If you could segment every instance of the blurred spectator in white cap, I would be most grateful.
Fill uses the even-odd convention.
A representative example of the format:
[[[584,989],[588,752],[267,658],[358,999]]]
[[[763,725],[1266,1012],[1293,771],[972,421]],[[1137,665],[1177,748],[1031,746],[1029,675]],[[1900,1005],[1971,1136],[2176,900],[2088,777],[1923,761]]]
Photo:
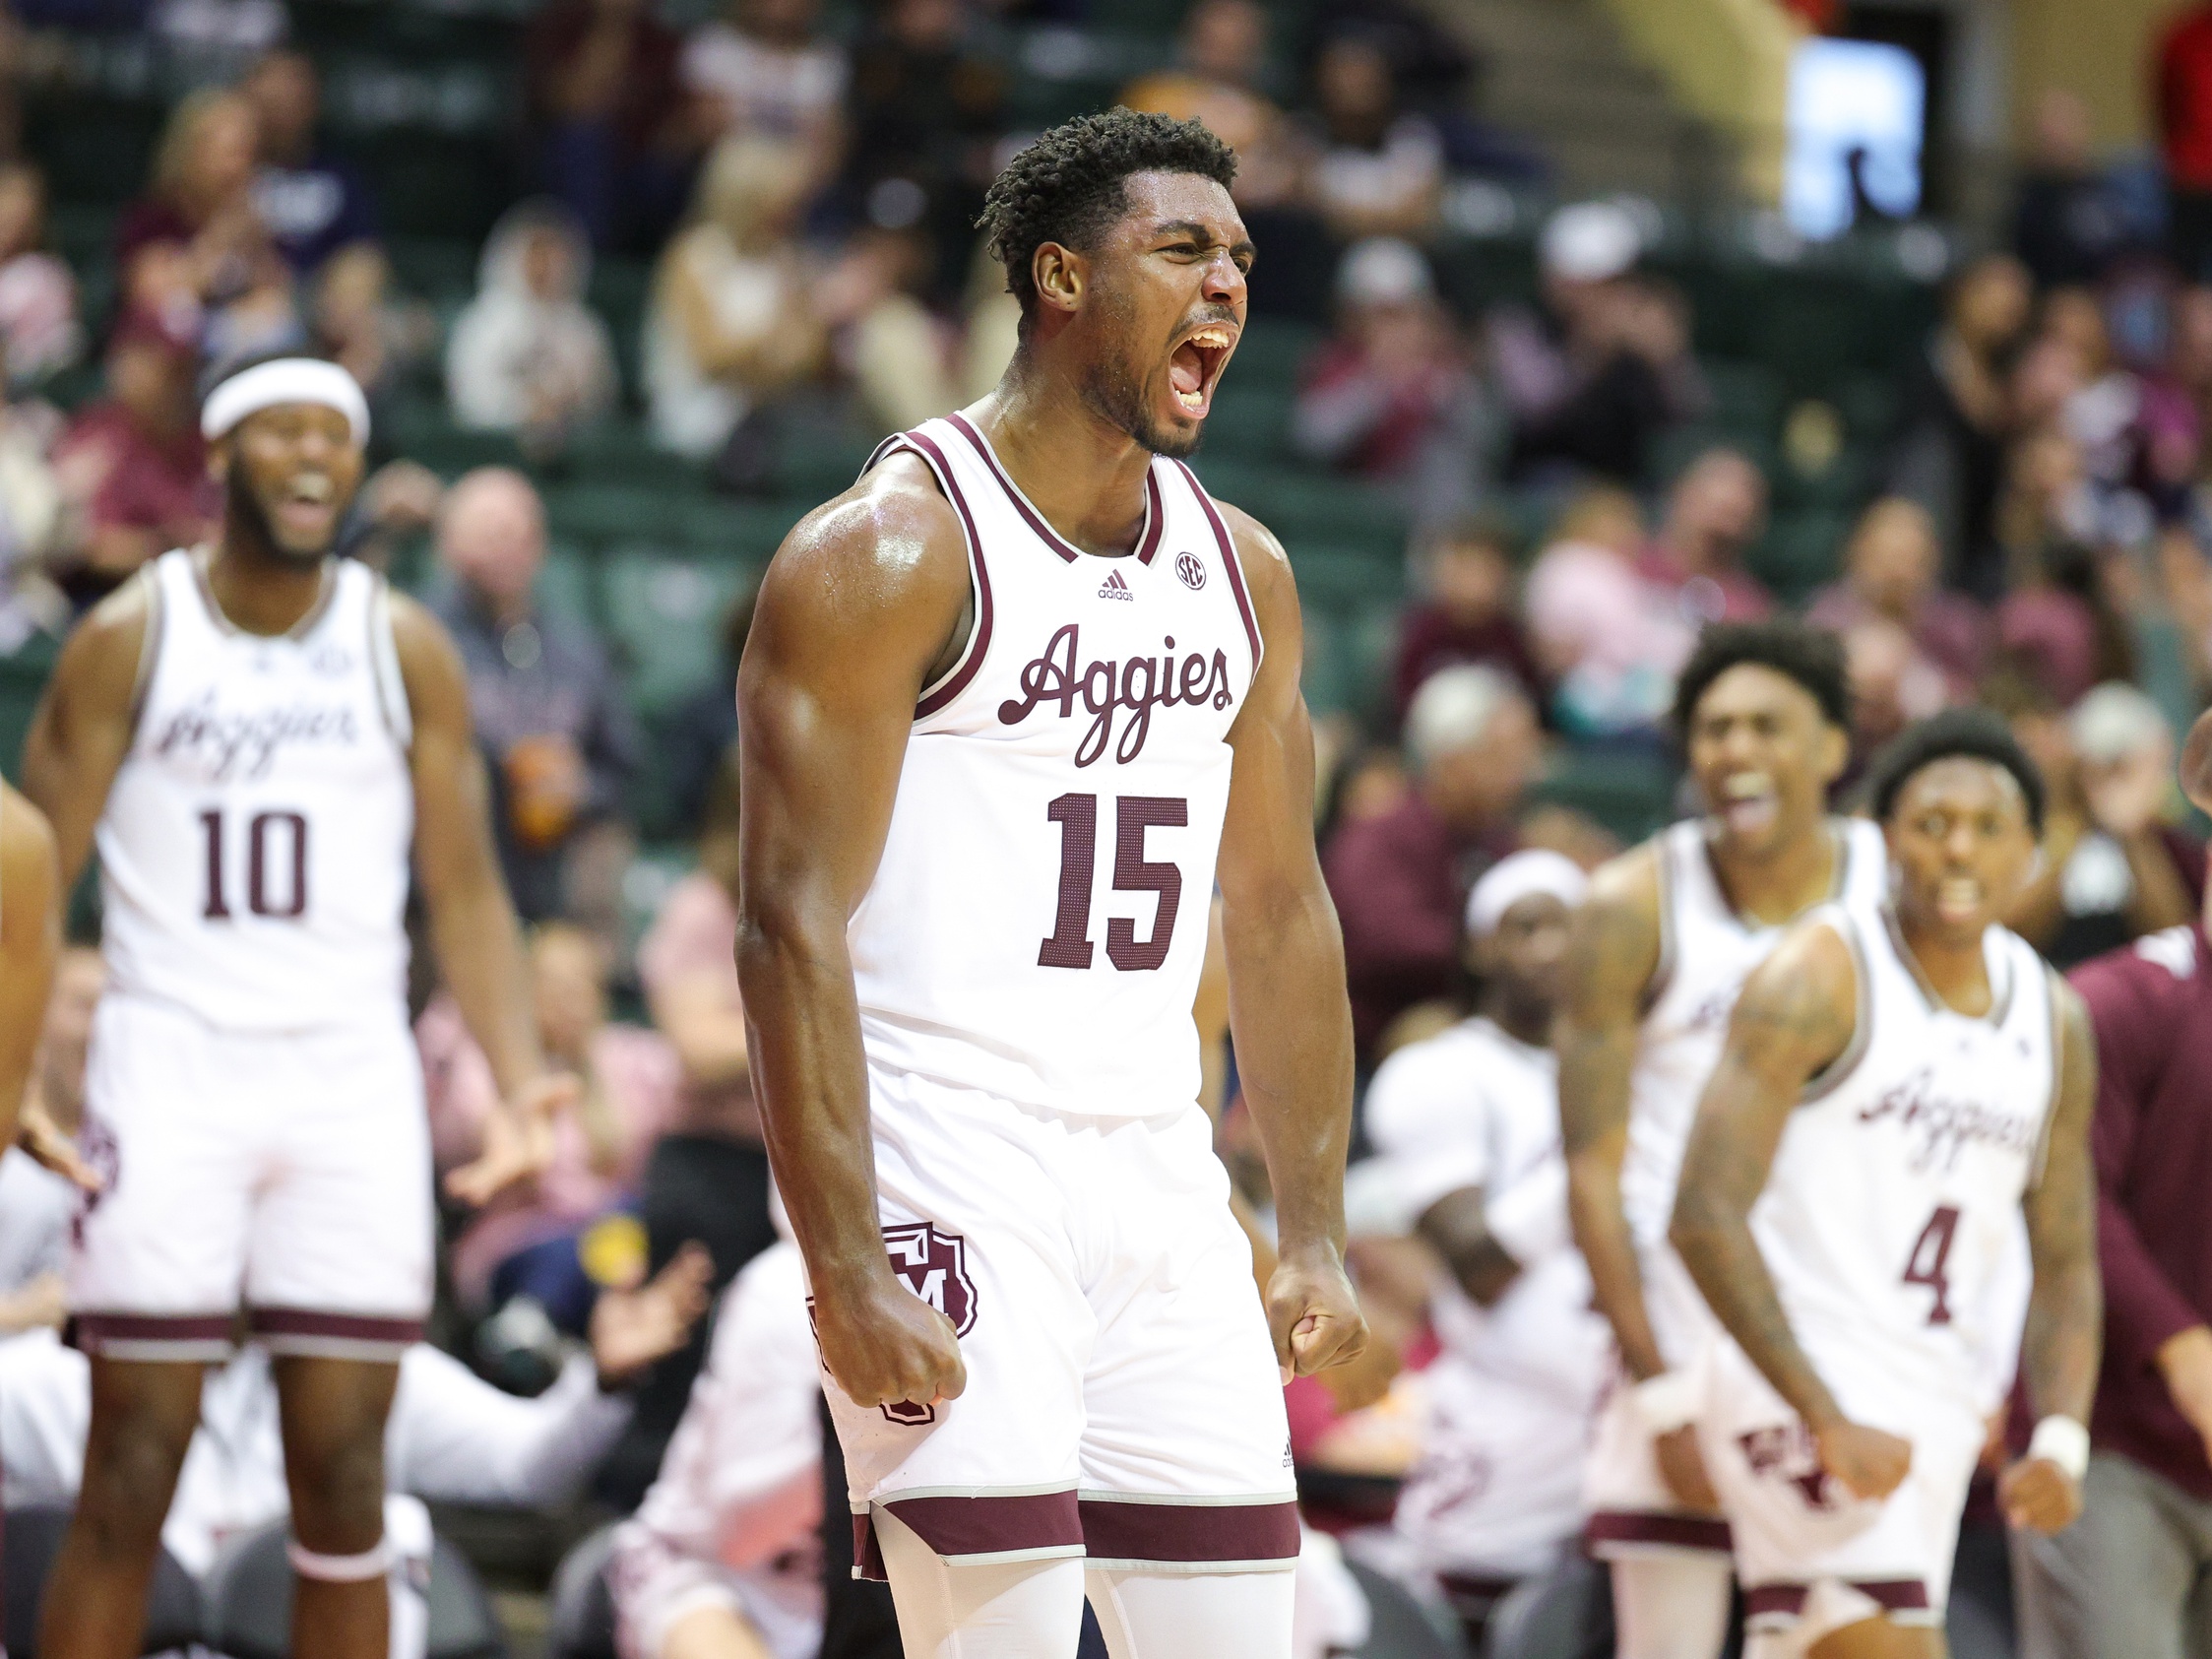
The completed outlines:
[[[1314,63],[1312,137],[1318,155],[1310,173],[1311,203],[1333,234],[1344,240],[1380,235],[1422,236],[1435,223],[1444,176],[1444,148],[1435,128],[1425,117],[1401,109],[1394,67],[1380,40],[1350,31],[1326,41]]]
[[[2175,740],[2156,703],[2132,685],[2111,680],[2090,690],[2060,722],[2032,710],[2013,714],[2015,724],[2042,728],[2020,734],[2044,771],[2050,795],[2041,870],[2007,921],[2061,969],[2199,916],[2204,888],[2205,847],[2176,822]]]
[[[1536,310],[1512,304],[1495,310],[1486,324],[1491,367],[1515,426],[1514,460],[1520,468],[1590,472],[1639,483],[1652,441],[1665,426],[1700,412],[1707,397],[1690,352],[1687,306],[1673,289],[1636,274],[1645,238],[1635,213],[1616,201],[1592,201],[1563,207],[1548,222],[1539,243],[1540,304]]]
[[[1456,977],[1464,897],[1484,868],[1515,849],[1522,800],[1542,759],[1541,734],[1533,706],[1513,679],[1493,668],[1465,664],[1431,674],[1412,701],[1405,726],[1404,747],[1414,786],[1388,812],[1345,820],[1329,843],[1323,865],[1342,925],[1356,1035],[1361,1055],[1371,1057],[1391,1021],[1409,1007],[1449,993]]]
[[[1397,481],[1412,491],[1417,514],[1427,519],[1472,504],[1495,423],[1452,320],[1436,294],[1427,259],[1419,248],[1401,238],[1377,236],[1356,243],[1344,256],[1338,271],[1339,326],[1310,362],[1293,414],[1293,444],[1301,455],[1367,478]]]
[[[1508,856],[1477,882],[1467,906],[1461,960],[1477,986],[1475,1013],[1437,1035],[1400,1050],[1382,1063],[1365,1098],[1365,1123],[1377,1154],[1355,1169],[1349,1184],[1384,1193],[1359,1207],[1427,1244],[1437,1263],[1429,1313],[1443,1352],[1424,1373],[1422,1442],[1386,1538],[1368,1539],[1371,1560],[1428,1598],[1441,1594],[1462,1616],[1478,1648],[1487,1612],[1517,1579],[1549,1570],[1571,1547],[1584,1519],[1579,1462],[1604,1372],[1607,1330],[1591,1308],[1588,1273],[1570,1236],[1550,1026],[1561,989],[1570,915],[1588,888],[1582,868],[1556,852],[1528,850]]]

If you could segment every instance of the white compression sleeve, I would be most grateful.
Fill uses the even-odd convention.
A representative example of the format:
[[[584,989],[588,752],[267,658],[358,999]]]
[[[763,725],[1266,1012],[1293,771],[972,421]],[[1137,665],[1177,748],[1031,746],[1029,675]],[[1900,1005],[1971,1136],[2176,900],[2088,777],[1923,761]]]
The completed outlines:
[[[1611,1573],[1616,1632],[1615,1659],[1718,1659],[1726,1640],[1732,1569],[1726,1557],[1670,1553],[1612,1560]]]
[[[1073,1659],[1079,1639],[1084,1592],[1084,1561],[1074,1557],[1000,1563],[949,1564],[893,1515],[878,1506],[872,1520],[895,1601],[905,1659]]]
[[[1290,1659],[1296,1581],[1292,1571],[1188,1574],[1106,1569],[1087,1573],[1088,1591],[1111,1659]]]

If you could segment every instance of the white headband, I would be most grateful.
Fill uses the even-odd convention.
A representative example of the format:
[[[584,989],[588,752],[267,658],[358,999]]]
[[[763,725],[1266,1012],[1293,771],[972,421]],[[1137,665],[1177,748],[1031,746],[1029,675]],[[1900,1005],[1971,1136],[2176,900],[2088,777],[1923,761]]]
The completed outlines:
[[[1470,937],[1485,938],[1494,931],[1508,910],[1522,899],[1540,894],[1554,897],[1571,909],[1580,903],[1588,888],[1588,878],[1579,866],[1557,851],[1532,850],[1515,853],[1497,863],[1477,883],[1469,899],[1465,919]]]
[[[265,361],[223,380],[208,396],[201,414],[202,436],[211,442],[228,433],[250,415],[270,408],[289,404],[314,404],[334,409],[348,417],[355,444],[366,444],[370,425],[368,404],[358,384],[348,370],[336,363],[308,357],[286,357]]]

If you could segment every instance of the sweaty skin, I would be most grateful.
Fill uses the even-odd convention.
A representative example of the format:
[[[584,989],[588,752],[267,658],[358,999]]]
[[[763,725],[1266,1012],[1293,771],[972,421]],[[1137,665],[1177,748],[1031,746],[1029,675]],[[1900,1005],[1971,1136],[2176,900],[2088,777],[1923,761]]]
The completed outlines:
[[[1600,868],[1572,924],[1562,1009],[1554,1031],[1572,1229],[1590,1267],[1596,1304],[1612,1325],[1623,1365],[1637,1382],[1668,1369],[1645,1306],[1640,1265],[1621,1200],[1620,1181],[1628,1144],[1632,1076],[1661,952],[1661,888],[1657,846],[1648,842]],[[1711,859],[1724,891],[1740,914],[1769,923],[1787,921],[1824,899],[1834,883],[1839,853],[1825,826],[1825,797],[1847,754],[1843,734],[1823,719],[1818,702],[1795,680],[1761,664],[1740,664],[1718,675],[1700,697],[1685,737],[1689,763],[1708,803],[1727,802],[1738,779],[1771,779],[1769,821],[1739,827],[1721,815],[1709,820]],[[1717,1504],[1690,1428],[1658,1438],[1660,1470],[1680,1501],[1706,1511]]]
[[[1671,1237],[1706,1298],[1736,1340],[1812,1433],[1824,1468],[1862,1499],[1886,1498],[1910,1473],[1911,1441],[1848,1419],[1797,1342],[1748,1224],[1788,1120],[1808,1083],[1849,1048],[1858,1020],[1857,971],[1848,945],[1824,923],[1795,928],[1747,983],[1736,1006],[1724,1056],[1701,1100],[1677,1196]],[[1981,949],[1982,930],[2024,875],[2033,847],[2016,788],[1988,762],[1945,760],[1929,765],[1905,786],[1886,831],[1901,879],[1895,902],[1907,948],[1944,1002],[1970,1016],[1986,1012],[1993,998]],[[2058,1032],[2058,1085],[2041,1179],[2023,1197],[2035,1270],[2022,1362],[2038,1416],[2061,1413],[2086,1424],[2098,1370],[2102,1309],[2094,1238],[2096,1201],[2087,1134],[2095,1097],[2094,1041],[2080,997],[2054,977],[2051,989]],[[2022,1459],[2004,1473],[1999,1496],[2013,1523],[2057,1531],[2078,1513],[2080,1497],[2073,1481],[2048,1460]],[[1939,915],[1933,894],[1947,875],[1963,871],[1981,874],[1991,897],[1982,914],[1952,921]],[[1988,845],[2008,829],[2019,845],[2008,855]]]
[[[826,1365],[855,1404],[926,1403],[960,1394],[966,1374],[950,1324],[893,1274],[878,1229],[866,1080],[846,926],[877,869],[919,690],[963,650],[972,621],[962,526],[919,461],[897,455],[796,526],[768,571],[739,676],[742,838],[738,962],[769,1151],[816,1295],[817,1332]],[[1230,739],[1234,767],[1218,872],[1232,1030],[1245,1097],[1265,1146],[1278,1206],[1281,1254],[1266,1296],[1279,1363],[1303,1374],[1356,1356],[1365,1333],[1343,1267],[1342,1179],[1349,1133],[1353,1055],[1339,936],[1312,844],[1313,745],[1296,674],[1303,648],[1296,596],[1282,545],[1251,518],[1225,505],[1266,651]],[[1157,447],[1189,447],[1203,418],[1178,402],[1169,378],[1169,351],[1198,325],[1242,321],[1250,247],[1226,190],[1191,174],[1136,173],[1127,182],[1128,210],[1087,252],[1044,243],[1032,262],[1040,297],[1023,349],[998,389],[967,412],[1039,510],[1075,546],[1108,555],[1130,551],[1140,531],[1150,451],[1129,434],[1140,423]],[[1221,363],[1209,357],[1207,400]]]

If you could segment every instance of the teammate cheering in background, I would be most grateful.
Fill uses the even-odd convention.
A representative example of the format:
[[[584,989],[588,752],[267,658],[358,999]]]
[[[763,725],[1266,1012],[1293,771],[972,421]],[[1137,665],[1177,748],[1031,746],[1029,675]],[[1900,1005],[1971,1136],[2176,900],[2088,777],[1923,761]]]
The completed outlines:
[[[989,192],[983,225],[1022,307],[1021,344],[997,390],[967,411],[888,441],[856,485],[797,526],[768,571],[740,676],[743,787],[740,968],[771,1154],[803,1258],[863,1549],[887,1569],[911,1659],[1068,1659],[1087,1588],[1116,1659],[1280,1659],[1288,1653],[1297,1530],[1280,1380],[1356,1355],[1365,1333],[1340,1259],[1353,1052],[1340,940],[1312,846],[1312,742],[1299,687],[1300,612],[1284,549],[1255,520],[1211,500],[1185,466],[1243,322],[1252,250],[1229,191],[1234,159],[1202,125],[1117,109],[1056,127],[1016,158]],[[1263,1308],[1201,1108],[1193,1003],[1218,881],[1241,1086],[1268,1152],[1282,1250]]]
[[[336,364],[292,356],[246,365],[212,389],[201,415],[226,509],[214,546],[167,552],[94,611],[67,642],[27,744],[26,785],[54,824],[63,891],[98,842],[110,985],[91,1038],[85,1140],[107,1184],[82,1222],[68,1276],[79,1343],[92,1357],[94,1403],[82,1497],[47,1594],[40,1651],[54,1659],[123,1659],[137,1652],[149,1572],[198,1407],[204,1366],[228,1354],[239,1309],[275,1357],[294,1531],[293,1651],[303,1659],[381,1659],[387,1646],[382,1449],[399,1359],[431,1306],[433,1238],[428,1135],[405,1000],[410,845],[442,969],[508,1100],[479,1162],[448,1179],[455,1195],[474,1203],[542,1165],[549,1115],[574,1087],[544,1070],[516,926],[492,848],[460,660],[438,624],[364,566],[331,556],[333,537],[360,479],[369,415],[359,387]]]
[[[1981,1312],[2023,1208],[2035,1269],[2022,1367],[2040,1420],[2026,1457],[2005,1471],[1998,1493],[2009,1523],[2054,1533],[2078,1513],[2101,1334],[2096,1194],[2088,1142],[2097,1066],[2081,999],[1998,923],[2030,873],[2042,823],[2043,782],[1999,719],[1984,711],[1960,709],[1913,728],[1876,761],[1868,792],[1897,872],[1890,906],[1826,906],[1794,929],[1745,985],[1687,1147],[1672,1232],[1682,1257],[1735,1342],[1714,1347],[1703,1429],[1713,1479],[1730,1518],[1758,1659],[1937,1659],[1960,1512],[1984,1441]]]
[[[1838,639],[1792,623],[1709,627],[1676,683],[1675,726],[1708,816],[1678,824],[1600,869],[1576,920],[1558,1034],[1560,1106],[1574,1232],[1589,1264],[1598,1307],[1612,1325],[1623,1378],[1600,1416],[1586,1481],[1593,1551],[1611,1562],[1619,1659],[1715,1659],[1726,1640],[1730,1595],[1727,1529],[1698,1456],[1694,1376],[1684,1371],[1711,1332],[1711,1316],[1666,1240],[1676,1177],[1698,1097],[1717,1059],[1739,986],[1799,915],[1837,895],[1871,903],[1885,879],[1881,838],[1872,825],[1830,817],[1825,796],[1847,761],[1848,691]]]

